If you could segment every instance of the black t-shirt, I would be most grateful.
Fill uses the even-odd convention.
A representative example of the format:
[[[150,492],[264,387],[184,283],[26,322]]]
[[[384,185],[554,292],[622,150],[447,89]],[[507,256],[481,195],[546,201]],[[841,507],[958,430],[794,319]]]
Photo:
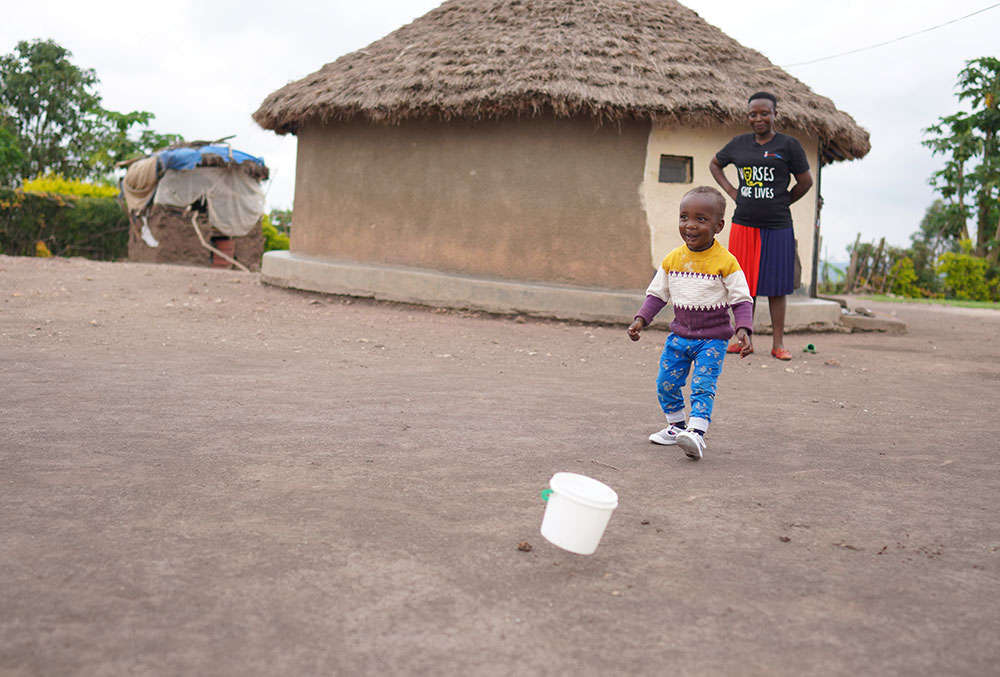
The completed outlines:
[[[787,227],[792,225],[788,187],[792,176],[809,170],[809,163],[801,144],[793,137],[778,133],[769,141],[762,145],[757,144],[753,132],[735,137],[715,156],[721,166],[735,164],[739,177],[737,206],[732,220],[744,226],[775,229]]]

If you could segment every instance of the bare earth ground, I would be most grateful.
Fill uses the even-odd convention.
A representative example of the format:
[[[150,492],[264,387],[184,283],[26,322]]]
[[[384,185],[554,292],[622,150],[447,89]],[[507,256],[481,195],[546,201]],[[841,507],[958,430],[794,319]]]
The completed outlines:
[[[726,359],[706,459],[697,463],[645,439],[662,424],[652,384],[664,332],[650,331],[635,345],[623,328],[493,317],[322,296],[262,286],[257,275],[177,266],[0,257],[0,675],[977,675],[996,674],[1000,660],[1000,503],[996,404],[1000,390],[1000,313],[923,306],[866,304],[907,321],[910,333],[792,335],[793,363],[766,357],[770,337],[759,337],[757,356]],[[538,495],[556,471],[580,472],[610,484],[621,498],[597,553],[587,558],[559,550],[538,534],[545,505]],[[811,341],[820,353],[799,352]]]

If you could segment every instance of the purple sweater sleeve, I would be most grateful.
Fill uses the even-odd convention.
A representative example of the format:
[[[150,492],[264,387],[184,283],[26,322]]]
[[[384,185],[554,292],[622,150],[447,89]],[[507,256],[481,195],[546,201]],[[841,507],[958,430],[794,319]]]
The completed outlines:
[[[734,324],[736,329],[745,328],[749,334],[753,334],[753,306],[751,301],[744,301],[733,305],[731,309],[735,320]]]
[[[653,319],[666,305],[666,302],[654,295],[647,295],[646,300],[634,317],[643,319],[646,326],[650,325]]]

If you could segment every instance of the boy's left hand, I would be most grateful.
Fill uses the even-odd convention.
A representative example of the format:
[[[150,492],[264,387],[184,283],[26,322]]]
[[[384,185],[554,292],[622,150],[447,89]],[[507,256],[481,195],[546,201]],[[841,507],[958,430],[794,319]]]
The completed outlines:
[[[741,359],[751,354],[753,349],[750,337],[745,328],[739,328],[736,333],[736,338],[737,342],[740,347],[740,353]]]

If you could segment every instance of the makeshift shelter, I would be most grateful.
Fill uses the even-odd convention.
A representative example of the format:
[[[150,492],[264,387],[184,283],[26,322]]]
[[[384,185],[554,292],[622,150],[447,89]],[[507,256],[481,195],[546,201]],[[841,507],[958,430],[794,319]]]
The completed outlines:
[[[228,268],[233,265],[247,270],[258,269],[263,250],[261,223],[265,196],[260,183],[268,178],[268,170],[262,159],[217,143],[196,142],[168,148],[130,164],[121,183],[122,196],[130,218],[129,257],[131,261],[209,265]]]
[[[661,256],[678,244],[675,209],[682,194],[696,184],[714,185],[708,170],[709,159],[734,135],[746,132],[746,99],[755,90],[770,90],[778,96],[780,129],[801,140],[816,173],[821,163],[860,158],[870,150],[868,133],[832,103],[674,0],[451,0],[386,37],[270,94],[252,117],[264,128],[299,137],[291,252],[265,255],[262,270],[265,281],[304,288],[461,306],[463,292],[445,292],[417,280],[425,271],[467,281],[468,305],[497,310],[506,303],[471,290],[469,276],[506,285],[520,302],[553,284],[584,291],[643,289]],[[818,208],[815,189],[792,208],[802,261],[808,277]]]

